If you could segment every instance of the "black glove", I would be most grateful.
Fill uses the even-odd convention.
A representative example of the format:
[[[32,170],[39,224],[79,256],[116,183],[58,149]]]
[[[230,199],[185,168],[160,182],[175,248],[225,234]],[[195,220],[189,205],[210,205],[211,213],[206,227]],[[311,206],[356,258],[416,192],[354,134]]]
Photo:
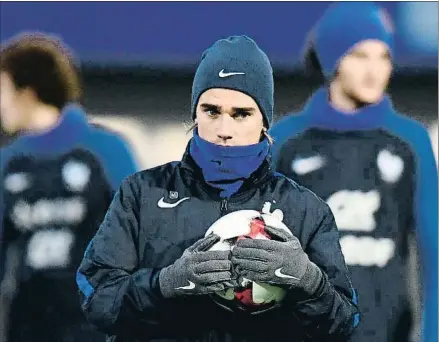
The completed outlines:
[[[242,277],[260,283],[284,286],[288,288],[298,288],[310,295],[314,294],[321,282],[322,278],[322,272],[316,265],[309,260],[307,255],[303,250],[299,241],[295,236],[290,233],[277,228],[267,226],[265,230],[272,238],[272,240],[250,239],[243,239],[238,241],[235,247],[232,251],[232,262],[235,267],[236,272]]]
[[[214,244],[220,241],[220,237],[212,233],[211,235],[199,240],[185,251],[182,256],[171,265],[161,270],[159,276],[159,281],[161,292],[165,298],[170,298],[182,295],[197,295],[208,294],[232,288],[236,285],[236,281],[232,281],[232,264],[230,258],[230,251],[208,251]]]

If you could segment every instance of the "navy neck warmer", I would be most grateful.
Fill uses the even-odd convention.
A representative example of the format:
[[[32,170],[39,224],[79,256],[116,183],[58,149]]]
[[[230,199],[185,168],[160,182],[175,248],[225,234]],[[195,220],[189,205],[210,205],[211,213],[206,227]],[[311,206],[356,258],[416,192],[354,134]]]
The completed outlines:
[[[342,131],[351,130],[362,130],[375,129],[382,126],[387,115],[393,113],[393,108],[390,99],[386,96],[376,104],[369,105],[352,112],[353,113],[346,113],[333,107],[329,100],[328,88],[320,88],[312,97],[309,101],[306,110],[313,124],[318,127]]]
[[[189,149],[189,153],[201,170],[205,181],[211,186],[220,190],[220,197],[227,198],[237,192],[244,182],[252,173],[258,169],[269,154],[270,146],[267,139],[265,139],[259,143],[253,145],[243,146],[218,146],[203,139],[198,135],[197,130],[194,130],[194,135],[190,142]]]

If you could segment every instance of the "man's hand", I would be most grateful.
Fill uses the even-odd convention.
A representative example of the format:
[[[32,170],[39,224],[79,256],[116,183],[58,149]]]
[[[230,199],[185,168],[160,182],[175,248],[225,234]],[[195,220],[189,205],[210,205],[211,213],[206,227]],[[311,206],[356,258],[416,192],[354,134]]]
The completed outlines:
[[[322,274],[319,268],[309,260],[307,255],[303,250],[299,241],[294,235],[277,228],[267,226],[265,230],[272,238],[272,240],[250,239],[245,239],[239,240],[232,252],[232,262],[235,267],[236,272],[242,277],[256,282],[284,286],[288,288],[299,288],[311,295],[315,292],[320,284],[322,278]]]
[[[212,234],[199,240],[185,251],[182,256],[171,265],[161,270],[159,276],[160,289],[165,298],[170,298],[182,295],[199,295],[212,293],[232,288],[236,285],[236,281],[232,281],[232,264],[230,258],[230,251],[208,251],[214,244],[220,240],[219,236]]]

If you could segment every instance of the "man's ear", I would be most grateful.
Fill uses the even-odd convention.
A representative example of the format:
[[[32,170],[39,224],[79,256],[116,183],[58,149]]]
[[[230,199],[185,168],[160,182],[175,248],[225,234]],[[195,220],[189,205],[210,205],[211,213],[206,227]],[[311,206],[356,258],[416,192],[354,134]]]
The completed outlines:
[[[272,145],[274,143],[274,139],[272,138],[268,132],[268,130],[265,126],[262,128],[261,137],[261,142],[264,138],[268,138],[267,139],[270,145]]]

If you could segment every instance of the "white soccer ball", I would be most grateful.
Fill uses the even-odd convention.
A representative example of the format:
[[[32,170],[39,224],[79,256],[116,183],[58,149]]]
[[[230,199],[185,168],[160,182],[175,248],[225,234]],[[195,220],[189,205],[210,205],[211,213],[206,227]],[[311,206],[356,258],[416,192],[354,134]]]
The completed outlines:
[[[270,239],[270,237],[265,231],[265,226],[270,226],[282,229],[291,234],[291,232],[288,228],[277,215],[263,213],[253,210],[240,210],[228,214],[222,217],[213,224],[206,233],[207,236],[213,233],[219,236],[222,239],[214,245],[210,250],[219,250],[228,251],[233,249],[237,241],[244,238],[257,239]],[[212,296],[216,303],[227,309],[234,311],[238,309],[242,311],[247,311],[251,313],[258,313],[269,310],[280,303],[285,296],[286,291],[282,288],[268,284],[260,284],[244,278],[241,284],[241,288],[235,290],[231,289],[219,292]]]

